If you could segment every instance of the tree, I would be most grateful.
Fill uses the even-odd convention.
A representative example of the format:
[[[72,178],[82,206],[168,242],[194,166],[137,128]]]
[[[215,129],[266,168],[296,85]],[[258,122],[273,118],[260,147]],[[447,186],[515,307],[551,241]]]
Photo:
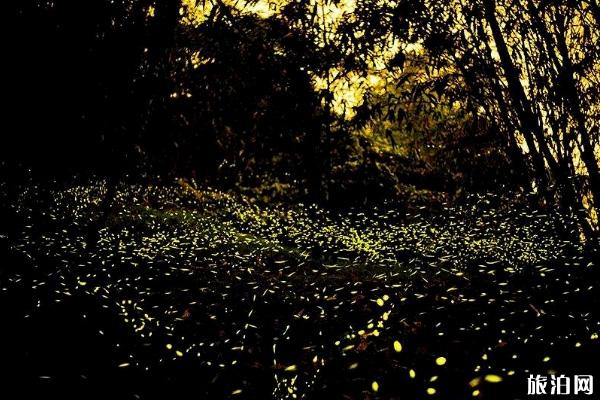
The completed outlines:
[[[516,157],[522,157],[525,163],[531,165],[533,187],[547,203],[553,204],[556,199],[564,210],[577,214],[583,230],[590,239],[597,235],[598,191],[598,164],[600,160],[597,137],[598,95],[592,84],[598,79],[598,33],[593,4],[564,1],[539,2],[527,0],[515,2],[457,0],[449,3],[423,2],[428,11],[411,20],[411,27],[431,59],[442,60],[444,68],[450,67],[462,75],[463,87],[469,91],[462,103],[477,116],[496,124],[506,139],[506,145]]]

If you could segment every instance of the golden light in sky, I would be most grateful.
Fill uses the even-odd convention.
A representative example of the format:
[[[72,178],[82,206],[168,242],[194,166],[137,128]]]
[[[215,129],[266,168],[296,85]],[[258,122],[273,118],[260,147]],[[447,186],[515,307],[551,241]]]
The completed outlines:
[[[342,67],[331,68],[327,75],[321,76],[309,70],[316,91],[328,88],[333,93],[332,110],[345,119],[350,119],[355,116],[354,108],[361,105],[366,92],[382,93],[385,89],[387,81],[393,73],[387,67],[388,62],[400,49],[400,43],[390,38],[383,44],[378,47],[369,61],[369,70],[365,75],[356,71],[344,71]],[[332,1],[311,0],[308,8],[316,7],[319,11],[315,14],[315,22],[318,26],[326,28],[323,36],[319,35],[317,45],[325,47],[325,41],[334,40],[341,21],[347,18],[351,18],[356,6],[356,0],[344,0],[334,4]],[[286,0],[261,0],[252,2],[236,0],[223,0],[223,3],[243,14],[252,14],[262,18],[277,17],[283,7],[290,2]],[[210,14],[216,4],[212,1],[182,0],[182,7],[180,11],[182,23],[195,26],[202,24]],[[193,53],[192,58],[192,63],[195,67],[205,62],[198,53]]]

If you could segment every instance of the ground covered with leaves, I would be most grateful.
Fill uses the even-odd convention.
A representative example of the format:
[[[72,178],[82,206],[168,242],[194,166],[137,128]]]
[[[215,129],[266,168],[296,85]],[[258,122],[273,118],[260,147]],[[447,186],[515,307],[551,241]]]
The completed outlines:
[[[570,233],[577,229],[569,218],[511,203],[492,195],[474,197],[464,204],[430,212],[425,209],[406,212],[391,206],[361,210],[327,211],[313,205],[261,205],[247,198],[201,189],[182,182],[171,186],[120,185],[103,228],[90,240],[90,227],[99,220],[106,186],[102,183],[57,188],[27,187],[5,207],[7,225],[0,237],[0,306],[3,317],[2,359],[9,368],[0,389],[23,399],[34,393],[63,398],[158,399],[455,399],[462,398],[501,399],[526,398],[528,374],[592,374],[598,370],[600,319],[598,272],[594,259]]]

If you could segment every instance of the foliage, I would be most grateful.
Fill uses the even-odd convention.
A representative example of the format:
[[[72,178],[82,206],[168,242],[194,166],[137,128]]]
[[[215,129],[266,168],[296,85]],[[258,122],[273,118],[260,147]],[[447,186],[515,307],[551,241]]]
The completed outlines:
[[[21,123],[20,145],[2,156],[22,164],[44,166],[37,171],[53,170],[82,173],[93,172],[108,176],[185,175],[225,188],[245,187],[253,191],[284,192],[316,201],[337,203],[348,194],[349,202],[395,197],[425,174],[432,178],[429,188],[452,196],[459,192],[510,185],[533,191],[546,206],[559,205],[564,212],[577,214],[586,236],[595,236],[600,195],[598,104],[598,6],[593,0],[585,2],[521,0],[517,2],[456,0],[443,3],[431,1],[240,1],[92,1],[83,15],[69,0],[50,2],[29,0],[14,8],[16,37],[8,52],[14,79],[9,91],[14,100],[11,115]]]

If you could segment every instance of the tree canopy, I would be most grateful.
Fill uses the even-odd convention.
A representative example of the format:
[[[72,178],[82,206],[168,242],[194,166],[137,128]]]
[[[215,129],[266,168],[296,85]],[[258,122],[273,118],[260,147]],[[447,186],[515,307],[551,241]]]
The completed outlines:
[[[345,196],[364,199],[406,195],[407,188],[441,190],[455,194],[467,190],[486,190],[503,184],[533,195],[536,201],[577,214],[587,235],[597,232],[600,196],[599,63],[600,7],[596,1],[497,0],[409,1],[350,0],[204,1],[96,0],[89,2],[27,0],[14,5],[8,28],[12,37],[8,47],[8,113],[16,142],[2,158],[46,172],[141,176],[149,174],[191,176],[225,187],[269,188],[271,192],[286,191],[326,201]]]

